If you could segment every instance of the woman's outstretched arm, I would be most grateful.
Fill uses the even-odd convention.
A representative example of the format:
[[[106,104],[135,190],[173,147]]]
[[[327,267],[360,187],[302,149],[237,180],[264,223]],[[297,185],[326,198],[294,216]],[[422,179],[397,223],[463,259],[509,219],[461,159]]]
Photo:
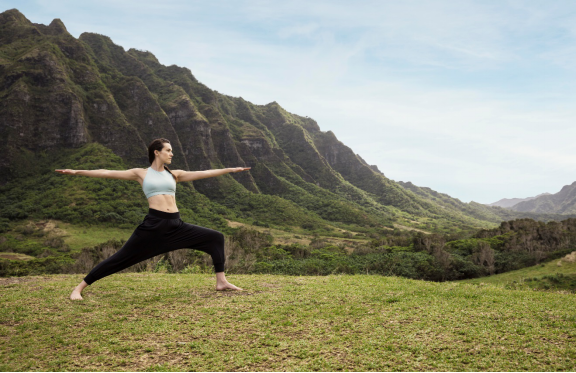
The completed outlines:
[[[230,168],[210,170],[200,171],[193,171],[173,170],[172,173],[178,178],[178,182],[184,182],[213,177],[223,175],[229,173],[235,172],[239,172],[252,169],[249,167],[237,167],[235,168]]]
[[[100,169],[98,170],[83,170],[61,169],[56,169],[55,171],[62,174],[71,175],[76,175],[93,177],[100,178],[120,179],[125,180],[137,180],[138,178],[137,169],[133,169],[122,171]]]

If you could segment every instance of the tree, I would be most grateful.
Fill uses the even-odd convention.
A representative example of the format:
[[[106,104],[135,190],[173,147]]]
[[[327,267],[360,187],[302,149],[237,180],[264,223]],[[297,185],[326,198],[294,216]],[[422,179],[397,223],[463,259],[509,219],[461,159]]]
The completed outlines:
[[[489,244],[483,241],[479,241],[475,250],[475,251],[472,255],[472,260],[475,264],[480,265],[486,268],[490,274],[490,275],[494,274],[495,266],[495,258],[494,251]]]

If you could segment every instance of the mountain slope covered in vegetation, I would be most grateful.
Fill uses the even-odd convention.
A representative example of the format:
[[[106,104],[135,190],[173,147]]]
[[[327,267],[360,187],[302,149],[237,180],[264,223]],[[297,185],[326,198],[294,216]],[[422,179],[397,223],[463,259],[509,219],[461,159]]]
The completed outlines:
[[[548,213],[557,214],[576,214],[576,182],[574,182],[570,185],[565,185],[558,193],[542,195],[530,200],[521,202],[509,208],[518,212],[530,212],[542,214]]]
[[[505,208],[510,208],[515,205],[521,202],[526,201],[532,200],[541,196],[548,195],[550,195],[550,193],[543,193],[534,197],[520,198],[510,198],[512,199],[504,198],[494,203],[486,204],[489,206],[497,206]]]
[[[212,90],[199,82],[189,69],[176,66],[164,66],[149,52],[123,48],[104,35],[84,32],[78,39],[69,34],[58,18],[47,26],[32,23],[15,8],[0,14],[0,133],[6,144],[0,150],[0,182],[2,186],[2,217],[8,219],[30,217],[107,222],[115,224],[135,224],[145,211],[145,203],[136,186],[124,186],[123,182],[108,180],[95,181],[52,174],[54,168],[114,168],[147,167],[146,146],[153,138],[168,137],[174,149],[173,168],[192,170],[244,166],[252,167],[250,171],[178,185],[178,197],[183,210],[196,211],[195,203],[205,207],[203,216],[218,226],[222,217],[234,217],[255,223],[327,229],[329,225],[368,227],[392,227],[396,224],[441,233],[492,227],[503,220],[526,215],[474,203],[466,204],[447,196],[400,184],[388,178],[337,139],[331,131],[323,132],[314,120],[287,112],[276,102],[257,106],[239,97],[231,97]],[[98,213],[96,204],[108,200],[111,211]],[[23,182],[29,192],[20,193]]]

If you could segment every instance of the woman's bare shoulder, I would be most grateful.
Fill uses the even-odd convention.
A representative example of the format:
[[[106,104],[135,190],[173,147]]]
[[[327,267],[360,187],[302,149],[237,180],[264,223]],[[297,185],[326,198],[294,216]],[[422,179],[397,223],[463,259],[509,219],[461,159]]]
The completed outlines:
[[[132,174],[136,176],[136,180],[141,184],[142,184],[146,174],[147,170],[148,169],[140,168],[134,168],[132,169],[126,170],[132,173]]]
[[[184,170],[177,169],[175,170],[171,170],[171,171],[175,176],[179,177],[182,174],[187,172]]]
[[[147,170],[148,169],[142,168],[132,168],[134,169],[130,169],[127,171],[131,172],[136,175],[138,179],[143,180],[146,174]]]

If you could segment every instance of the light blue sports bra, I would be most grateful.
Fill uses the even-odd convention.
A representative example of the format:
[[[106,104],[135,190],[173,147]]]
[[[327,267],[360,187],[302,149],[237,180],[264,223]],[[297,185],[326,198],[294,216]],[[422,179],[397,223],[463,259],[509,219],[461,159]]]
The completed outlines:
[[[149,167],[147,170],[147,172],[142,184],[143,190],[147,198],[157,195],[175,195],[176,187],[176,182],[173,176],[166,170],[159,172]]]

